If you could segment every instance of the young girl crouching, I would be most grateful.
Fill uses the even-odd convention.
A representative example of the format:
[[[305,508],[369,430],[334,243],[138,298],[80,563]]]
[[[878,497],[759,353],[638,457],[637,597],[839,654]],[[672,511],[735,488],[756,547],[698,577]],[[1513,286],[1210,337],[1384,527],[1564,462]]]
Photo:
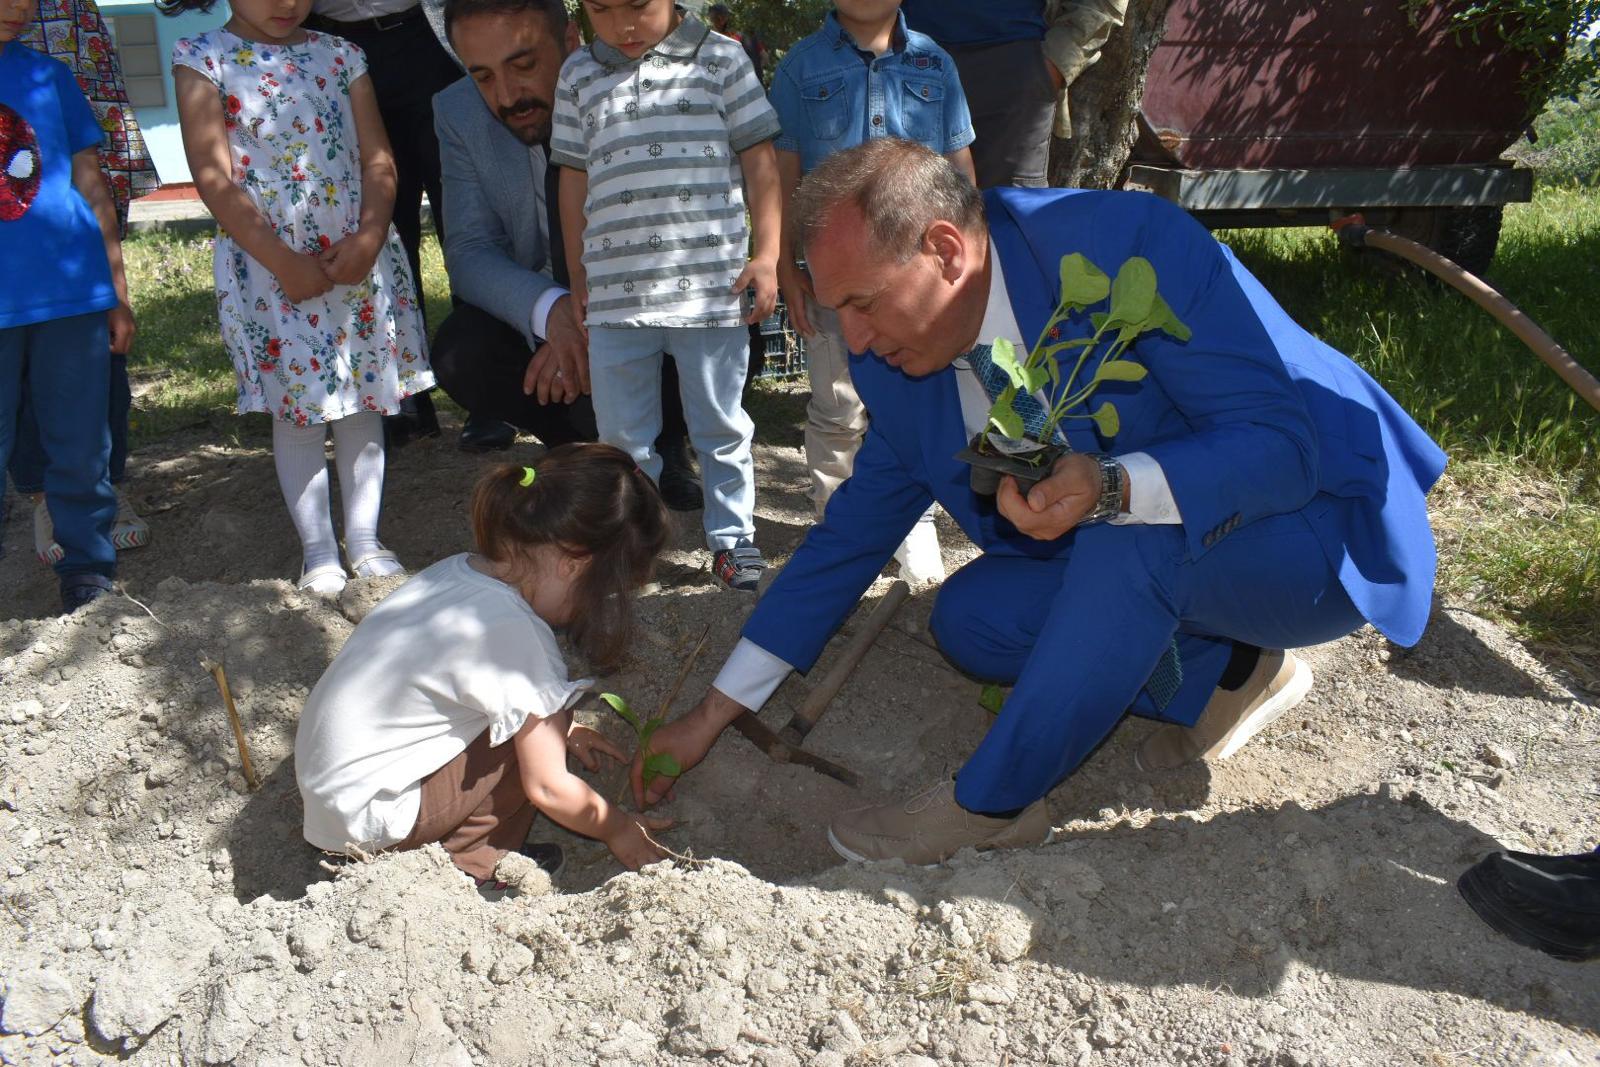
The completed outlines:
[[[449,556],[408,580],[358,625],[307,700],[297,731],[294,762],[305,809],[304,835],[311,844],[328,851],[407,849],[438,841],[461,869],[481,882],[490,878],[501,856],[522,846],[538,810],[569,830],[604,841],[620,862],[632,870],[664,856],[636,818],[606,801],[566,767],[569,750],[593,770],[596,752],[626,758],[596,732],[573,724],[571,706],[591,680],[570,680],[551,627],[562,627],[591,663],[607,665],[624,652],[631,618],[631,594],[645,582],[669,532],[666,514],[654,485],[624,452],[599,443],[554,448],[532,467],[502,466],[484,477],[473,494],[472,523],[478,553]]]

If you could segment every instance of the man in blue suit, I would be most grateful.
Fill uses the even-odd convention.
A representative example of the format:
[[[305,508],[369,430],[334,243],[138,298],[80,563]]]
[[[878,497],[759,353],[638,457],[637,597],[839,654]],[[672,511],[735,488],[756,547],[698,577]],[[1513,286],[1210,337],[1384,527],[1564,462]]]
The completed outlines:
[[[945,581],[930,626],[944,653],[966,673],[1015,686],[983,742],[955,778],[905,802],[860,809],[835,820],[829,838],[846,858],[936,863],[963,847],[1015,847],[1043,842],[1052,830],[1044,799],[1130,711],[1165,721],[1138,752],[1146,771],[1227,755],[1306,693],[1311,672],[1284,650],[1335,639],[1369,622],[1402,646],[1417,642],[1428,619],[1436,559],[1423,496],[1444,469],[1445,456],[1363,370],[1298,327],[1232,255],[1184,212],[1144,193],[1002,189],[980,195],[938,156],[905,142],[875,141],[834,157],[807,177],[793,201],[797,243],[807,254],[818,301],[837,309],[852,353],[852,376],[873,420],[853,473],[748,620],[741,641],[703,702],[652,740],[691,768],[740,711],[759,707],[791,669],[807,670],[928,502],[937,500],[984,553]],[[1192,335],[1184,342],[1164,331],[1142,334],[1128,354],[1149,372],[1140,382],[1107,382],[1094,397],[1118,407],[1121,427],[1108,439],[1086,418],[1066,420],[1069,453],[1025,496],[1008,477],[994,498],[976,496],[956,452],[985,425],[991,394],[980,374],[996,336],[1027,352],[1059,301],[1059,261],[1077,251],[1113,276],[1127,259],[1142,255],[1155,267],[1161,294]],[[1065,322],[1061,341],[1089,334],[1088,313]],[[641,790],[640,802],[654,801],[671,783]]]

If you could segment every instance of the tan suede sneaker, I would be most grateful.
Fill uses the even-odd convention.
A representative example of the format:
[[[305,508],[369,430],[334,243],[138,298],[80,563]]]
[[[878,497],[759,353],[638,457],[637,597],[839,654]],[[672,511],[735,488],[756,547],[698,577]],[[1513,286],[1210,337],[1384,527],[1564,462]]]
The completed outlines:
[[[1311,668],[1286,651],[1263,649],[1252,673],[1238,689],[1215,691],[1193,728],[1172,725],[1162,726],[1148,737],[1134,754],[1138,769],[1147,772],[1171,770],[1200,759],[1221,760],[1229,758],[1253,736],[1303,699],[1313,684]]]
[[[966,811],[955,802],[953,780],[945,780],[904,802],[862,808],[839,815],[827,831],[830,844],[844,859],[860,862],[899,859],[911,865],[934,865],[968,846],[979,850],[1029,847],[1047,842],[1054,833],[1044,799],[1035,802],[1014,819],[994,818]]]

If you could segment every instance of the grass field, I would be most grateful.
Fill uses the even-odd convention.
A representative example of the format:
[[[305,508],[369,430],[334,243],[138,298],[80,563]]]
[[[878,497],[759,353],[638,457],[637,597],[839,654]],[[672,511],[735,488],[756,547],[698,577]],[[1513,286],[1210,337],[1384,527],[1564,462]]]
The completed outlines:
[[[1441,552],[1440,591],[1511,623],[1524,637],[1576,656],[1591,678],[1600,658],[1600,415],[1590,410],[1509,333],[1463,299],[1443,287],[1388,272],[1341,252],[1331,234],[1318,230],[1236,231],[1222,235],[1300,322],[1363,365],[1408,408],[1452,456],[1451,468],[1433,499]],[[232,371],[221,351],[213,306],[209,241],[154,235],[129,240],[128,257],[141,334],[133,364],[136,386],[134,447],[188,426],[208,424],[224,437],[236,434],[241,422],[228,416],[233,400]],[[1600,368],[1600,340],[1594,328],[1600,299],[1600,190],[1542,187],[1534,203],[1509,208],[1499,253],[1489,279],[1591,368]],[[424,277],[432,327],[448,308],[448,288],[437,246],[426,245]],[[798,426],[775,424],[777,413],[797,411],[794,404],[757,403],[758,438],[797,440]]]

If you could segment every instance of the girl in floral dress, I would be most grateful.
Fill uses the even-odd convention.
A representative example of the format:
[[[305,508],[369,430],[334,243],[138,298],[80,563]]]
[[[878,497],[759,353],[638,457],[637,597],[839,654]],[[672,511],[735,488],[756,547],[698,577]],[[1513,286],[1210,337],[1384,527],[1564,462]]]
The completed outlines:
[[[336,596],[346,581],[332,524],[324,449],[324,425],[331,425],[344,514],[345,550],[352,574],[361,578],[403,573],[398,560],[376,538],[384,467],[380,416],[398,412],[402,398],[434,385],[414,278],[390,220],[396,182],[394,162],[361,50],[342,39],[303,30],[311,0],[233,0],[231,19],[219,30],[176,42],[172,67],[186,154],[199,193],[219,224],[214,267],[221,330],[238,376],[238,411],[273,415],[273,448],[279,482],[304,551],[300,588]],[[163,10],[209,10],[216,0],[173,0]]]

